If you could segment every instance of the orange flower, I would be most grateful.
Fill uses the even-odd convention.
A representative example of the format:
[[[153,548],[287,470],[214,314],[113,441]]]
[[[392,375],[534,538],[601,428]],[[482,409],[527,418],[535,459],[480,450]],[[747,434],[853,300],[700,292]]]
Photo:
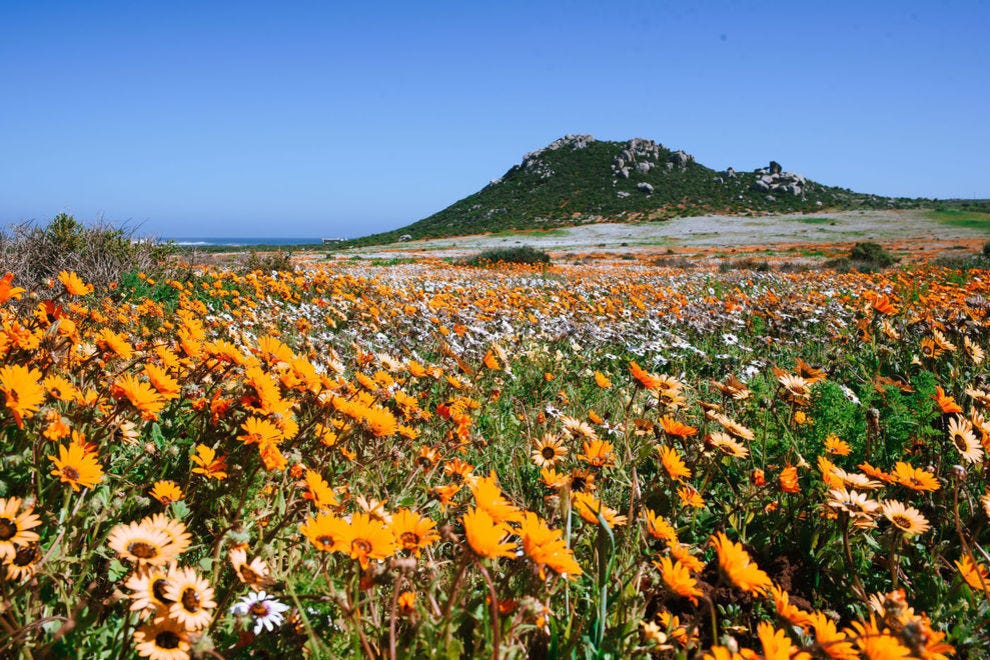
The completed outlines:
[[[612,385],[611,380],[600,371],[594,371],[594,379],[597,386],[602,389],[609,389]]]
[[[785,631],[775,629],[773,625],[767,622],[761,622],[757,628],[757,634],[763,647],[764,655],[764,660],[810,660],[811,656],[807,652],[801,651],[792,644]]]
[[[503,541],[511,531],[505,523],[497,523],[484,509],[469,509],[462,519],[466,536],[469,544],[474,553],[480,557],[485,558],[496,557],[515,558],[516,543]]]
[[[129,374],[122,374],[114,383],[110,393],[119,400],[124,398],[128,399],[132,406],[140,412],[142,419],[155,420],[165,403],[160,394],[148,384],[139,380],[136,376]]]
[[[266,443],[279,443],[282,439],[282,432],[275,424],[265,419],[252,416],[246,419],[241,428],[245,433],[236,438],[246,444],[257,444],[262,445]]]
[[[183,499],[183,493],[181,487],[173,481],[167,480],[162,480],[156,482],[150,493],[152,497],[159,501],[163,505],[167,506],[173,502]]]
[[[634,361],[631,361],[629,367],[630,373],[640,387],[650,390],[657,389],[662,383],[659,377],[644,370]]]
[[[940,489],[940,485],[936,477],[930,473],[920,468],[916,468],[905,462],[897,462],[894,469],[893,476],[898,483],[916,491],[935,491]]]
[[[192,472],[196,474],[201,474],[209,478],[213,478],[221,481],[227,477],[227,468],[225,455],[218,458],[215,450],[203,444],[198,444],[196,448],[196,453],[190,457],[190,461],[199,467],[192,468]]]
[[[11,300],[16,300],[21,298],[26,289],[19,287],[12,287],[11,284],[14,278],[14,273],[8,271],[0,281],[0,304],[4,304]]]
[[[770,589],[778,616],[786,620],[793,625],[802,628],[806,633],[814,624],[814,620],[811,614],[802,610],[791,603],[789,593],[774,585]]]
[[[851,454],[851,449],[850,445],[833,434],[829,434],[825,441],[825,448],[828,453],[839,456],[845,456]]]
[[[332,508],[339,504],[336,494],[327,482],[323,479],[321,475],[313,470],[307,469],[305,479],[307,487],[307,491],[303,497],[312,501],[317,508],[323,510]]]
[[[677,480],[691,478],[691,471],[686,465],[676,450],[662,445],[657,447],[663,465],[671,479]]]
[[[691,437],[698,433],[698,428],[684,424],[676,420],[669,416],[664,416],[659,421],[665,433],[670,436],[684,438]]]
[[[885,315],[892,315],[897,313],[898,309],[888,297],[886,294],[875,293],[873,297],[872,305],[871,306],[877,313]]]
[[[416,513],[408,509],[401,509],[392,516],[391,530],[400,549],[411,550],[417,557],[422,549],[439,540],[440,536],[436,531],[436,523],[431,519]]]
[[[0,368],[0,390],[5,396],[5,405],[11,412],[19,428],[23,428],[23,419],[31,417],[45,399],[45,389],[40,383],[42,375],[37,369],[30,369],[21,365],[8,365]]]
[[[64,270],[59,272],[58,277],[59,281],[64,285],[67,292],[73,296],[82,296],[93,292],[93,286],[85,283],[82,280],[74,271],[70,272]]]
[[[496,484],[496,476],[493,470],[488,477],[477,478],[470,486],[478,508],[490,516],[495,523],[512,522],[520,522],[523,518],[521,510],[506,499],[503,495],[501,490]]]
[[[669,556],[664,556],[658,561],[654,561],[653,565],[658,568],[665,583],[671,590],[681,596],[688,598],[695,606],[698,602],[697,597],[703,596],[703,592],[697,588],[697,581],[690,574],[689,570],[679,562],[673,562]]]
[[[60,446],[58,459],[54,456],[47,456],[56,465],[51,474],[60,478],[61,482],[69,484],[77,493],[81,487],[90,488],[102,481],[103,472],[96,456],[86,451],[84,447],[77,443],[71,442],[66,446]]]
[[[705,506],[704,500],[699,491],[694,486],[687,484],[676,491],[683,506],[686,506],[699,509]]]
[[[583,444],[584,453],[576,456],[593,467],[606,467],[614,465],[614,457],[613,453],[614,447],[612,443],[595,438],[590,441],[585,441]]]
[[[798,481],[798,474],[797,467],[793,466],[786,466],[779,476],[779,481],[782,491],[789,493],[795,493],[800,492],[800,487]]]
[[[941,386],[936,386],[936,394],[933,398],[937,403],[940,409],[943,414],[962,413],[962,409],[956,402],[952,396],[946,394]]]
[[[526,512],[519,531],[522,542],[523,551],[537,566],[541,579],[546,579],[544,567],[548,567],[558,574],[574,580],[583,572],[575,560],[571,549],[567,547],[561,530],[553,530],[541,519],[535,513]]]
[[[762,595],[772,586],[772,582],[768,575],[755,564],[740,543],[733,543],[722,531],[711,537],[710,542],[716,550],[720,567],[729,579],[738,587],[748,593]]]

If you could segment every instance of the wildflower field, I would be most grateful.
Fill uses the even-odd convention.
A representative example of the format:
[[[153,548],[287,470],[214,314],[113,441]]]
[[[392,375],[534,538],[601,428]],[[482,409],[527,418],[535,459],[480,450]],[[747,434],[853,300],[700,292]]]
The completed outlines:
[[[593,261],[568,266],[473,268],[427,261],[380,267],[343,261],[276,273],[180,268],[166,276],[132,275],[100,292],[67,270],[39,291],[25,291],[11,274],[0,280],[0,434],[0,657],[157,658],[429,657],[902,658],[984,657],[990,645],[990,489],[984,454],[990,450],[990,381],[984,356],[990,334],[990,272],[911,264],[876,274],[664,268],[642,261]]]

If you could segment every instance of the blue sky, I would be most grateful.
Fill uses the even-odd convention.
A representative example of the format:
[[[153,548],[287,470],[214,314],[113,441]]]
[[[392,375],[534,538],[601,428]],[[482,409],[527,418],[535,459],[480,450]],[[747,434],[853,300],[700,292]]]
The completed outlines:
[[[986,2],[511,2],[133,2],[1,0],[0,15],[0,222],[45,221],[64,210],[87,222],[99,217],[163,236],[355,236],[398,227],[420,219],[477,190],[532,151],[567,133],[589,133],[600,139],[649,138],[687,151],[712,168],[755,169],[771,159],[821,182],[879,194],[933,197],[990,197],[990,5]]]

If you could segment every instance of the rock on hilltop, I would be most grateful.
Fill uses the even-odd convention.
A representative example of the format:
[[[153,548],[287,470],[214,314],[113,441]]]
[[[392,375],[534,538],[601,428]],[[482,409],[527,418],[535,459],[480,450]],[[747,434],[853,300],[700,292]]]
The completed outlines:
[[[750,171],[714,170],[698,163],[693,156],[682,150],[674,150],[648,139],[636,138],[623,142],[596,140],[592,135],[567,135],[523,156],[522,161],[479,191],[426,218],[400,229],[359,239],[356,244],[386,243],[405,235],[415,239],[484,233],[509,229],[534,229],[602,222],[660,220],[673,217],[713,214],[750,214],[806,212],[824,209],[885,208],[916,205],[915,200],[878,197],[820,184],[801,175],[784,171],[780,164],[772,160],[768,166]]]

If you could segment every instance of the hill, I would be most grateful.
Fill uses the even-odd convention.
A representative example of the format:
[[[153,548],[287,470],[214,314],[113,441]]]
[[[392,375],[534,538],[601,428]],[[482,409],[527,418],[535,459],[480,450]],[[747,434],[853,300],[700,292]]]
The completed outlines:
[[[820,184],[795,173],[787,172],[776,162],[752,171],[716,171],[701,164],[684,151],[670,149],[651,140],[635,138],[625,142],[597,140],[589,135],[566,135],[543,148],[525,155],[521,162],[477,192],[422,220],[395,230],[349,241],[350,245],[378,244],[405,240],[486,233],[512,229],[543,229],[609,221],[628,222],[707,214],[755,214],[917,206],[921,200],[881,197]]]

